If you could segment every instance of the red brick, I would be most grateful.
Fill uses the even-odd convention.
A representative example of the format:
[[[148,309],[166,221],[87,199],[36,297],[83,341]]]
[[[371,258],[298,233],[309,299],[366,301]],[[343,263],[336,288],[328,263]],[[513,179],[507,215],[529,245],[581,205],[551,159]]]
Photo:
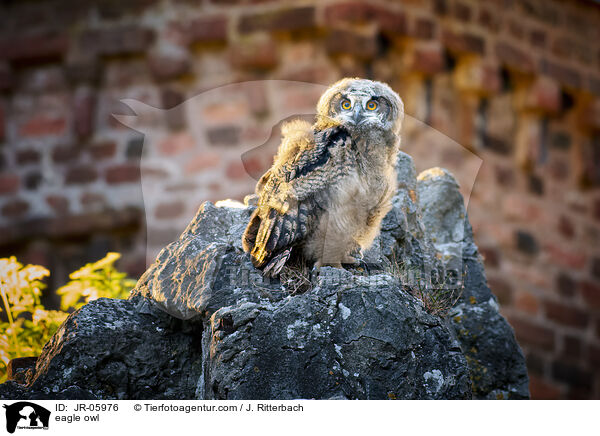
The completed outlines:
[[[365,60],[373,59],[377,54],[377,44],[375,34],[368,34],[358,33],[353,31],[340,29],[332,29],[327,36],[325,42],[327,52],[332,55],[347,54]]]
[[[63,215],[67,213],[69,208],[69,203],[68,199],[62,196],[58,195],[50,195],[46,197],[46,203],[53,209],[55,213],[59,215]]]
[[[169,156],[175,155],[189,150],[193,149],[195,145],[195,141],[193,137],[190,133],[185,132],[171,135],[165,138],[159,143],[158,148],[161,154]]]
[[[80,88],[75,93],[73,100],[73,123],[74,133],[80,138],[84,138],[89,136],[93,133],[94,125],[96,101],[96,96],[90,89]]]
[[[600,131],[600,98],[594,98],[596,99],[589,100],[582,104],[578,111],[578,119],[580,126],[587,130],[591,130]]]
[[[155,217],[158,219],[169,219],[176,218],[181,216],[185,209],[185,204],[180,201],[175,201],[173,202],[165,203],[161,203],[156,207],[155,212]]]
[[[565,335],[563,339],[563,345],[561,353],[562,356],[568,359],[572,359],[574,360],[578,359],[581,355],[583,347],[582,341],[579,337],[573,336]]]
[[[19,199],[15,199],[9,201],[2,206],[1,211],[2,215],[8,218],[18,218],[24,215],[29,209],[29,205],[26,201]]]
[[[535,29],[531,31],[529,40],[530,40],[531,45],[532,45],[537,48],[543,48],[545,47],[546,39],[546,32],[540,29]]]
[[[533,400],[546,400],[561,399],[561,389],[555,385],[554,385],[538,376],[533,375],[529,374],[529,386],[531,398]]]
[[[205,15],[186,21],[179,21],[171,23],[171,26],[177,34],[181,43],[188,45],[190,44],[205,43],[225,42],[227,38],[227,17],[224,15]]]
[[[304,6],[300,7],[280,9],[241,16],[238,25],[238,31],[243,34],[259,31],[291,31],[315,27],[316,23],[315,10],[314,6]]]
[[[552,244],[547,244],[545,248],[546,251],[549,255],[552,262],[566,267],[581,270],[584,268],[586,261],[586,256],[580,251],[576,251]]]
[[[19,165],[24,165],[28,164],[37,163],[40,161],[40,154],[38,151],[31,149],[21,150],[16,152],[16,160]]]
[[[80,37],[80,47],[83,52],[92,53],[99,55],[122,55],[133,54],[143,52],[152,44],[154,37],[153,31],[150,29],[132,25],[123,25],[125,26],[85,30]]]
[[[185,173],[187,174],[199,172],[209,168],[213,168],[217,166],[221,161],[221,157],[219,153],[213,152],[206,152],[195,155],[192,159],[188,160],[185,166]]]
[[[19,176],[15,174],[0,174],[0,195],[12,194],[16,193],[19,188]]]
[[[514,307],[520,311],[523,312],[534,315],[538,312],[539,308],[539,303],[538,298],[534,295],[530,293],[522,291],[516,292],[515,298]]]
[[[330,27],[339,24],[348,24],[369,23],[373,22],[377,23],[382,31],[388,33],[395,35],[402,35],[406,33],[406,16],[401,12],[397,12],[386,8],[373,5],[362,2],[346,2],[348,3],[335,4],[327,7],[325,11],[325,21]]]
[[[60,145],[56,146],[52,152],[52,158],[55,163],[61,163],[70,162],[74,161],[78,159],[80,154],[80,149],[76,147],[69,145]]]
[[[503,41],[498,41],[495,46],[495,53],[499,61],[510,69],[524,73],[531,73],[535,72],[535,64],[531,55],[517,46]]]
[[[149,54],[148,63],[150,70],[155,79],[159,80],[170,80],[175,79],[190,71],[191,63],[191,58],[189,52],[183,48],[173,44],[169,45],[163,43]]]
[[[487,64],[476,58],[468,57],[459,61],[454,74],[456,85],[460,90],[472,92],[485,95],[494,94],[500,90],[500,78],[498,70],[494,66]]]
[[[588,358],[589,362],[597,368],[600,368],[600,346],[592,344],[590,344],[588,348]]]
[[[524,109],[535,110],[551,114],[557,113],[561,108],[562,100],[560,87],[556,81],[548,77],[540,76],[534,82],[525,92],[523,96],[521,96],[522,101],[520,106]]]
[[[570,219],[562,215],[559,219],[558,226],[557,226],[559,233],[566,237],[567,238],[572,240],[575,235],[575,227]]]
[[[220,145],[229,146],[233,146],[238,145],[241,131],[240,127],[236,126],[222,126],[208,129],[206,133],[210,144],[216,146]]]
[[[417,45],[405,53],[403,60],[404,67],[407,71],[411,71],[431,75],[438,73],[444,70],[444,55],[440,45]]]
[[[35,137],[53,135],[60,135],[66,132],[66,120],[62,117],[52,117],[43,115],[39,115],[30,119],[20,126],[19,131],[19,135],[26,137]]]
[[[489,8],[481,7],[478,19],[480,25],[486,28],[495,33],[499,32],[501,20],[497,13]]]
[[[231,47],[228,54],[230,63],[234,68],[246,70],[268,70],[277,66],[279,59],[277,47],[273,40],[266,40],[248,41],[244,43],[239,43]]]
[[[410,34],[415,38],[428,40],[433,38],[435,34],[436,25],[434,21],[428,18],[418,18],[414,24],[414,28]]]
[[[474,53],[484,56],[486,51],[485,40],[479,35],[467,32],[457,33],[447,29],[442,32],[442,39],[443,43],[450,51],[458,53]]]
[[[542,59],[540,68],[543,73],[556,80],[561,84],[569,88],[573,88],[577,89],[582,87],[582,78],[580,73],[576,70],[563,64],[553,62],[546,59]]]
[[[555,349],[555,333],[550,329],[540,325],[533,321],[529,321],[511,316],[509,316],[509,323],[514,328],[516,336],[519,342],[549,351]]]
[[[0,40],[0,59],[23,63],[42,62],[60,59],[66,55],[69,47],[69,40],[67,34],[53,33],[40,33],[35,35],[16,36],[5,38]]]
[[[4,62],[0,62],[0,91],[4,91],[10,89],[13,85],[13,75],[10,66]]]
[[[98,176],[97,171],[94,166],[90,165],[83,165],[69,168],[66,174],[65,179],[66,184],[85,184],[90,183],[96,180]]]
[[[99,193],[87,192],[83,192],[80,197],[80,201],[83,206],[88,209],[93,208],[97,208],[104,209],[106,205],[106,200],[104,196]]]
[[[594,283],[587,281],[581,283],[580,287],[580,291],[583,298],[586,303],[595,309],[600,309],[600,286]]]
[[[544,301],[544,308],[547,318],[552,320],[560,324],[577,328],[585,328],[589,322],[589,318],[585,311],[573,307],[562,303],[550,301]]]
[[[110,158],[115,156],[117,144],[113,141],[105,141],[101,142],[97,142],[90,145],[89,150],[90,155],[92,156],[94,160],[101,160]]]
[[[454,4],[453,14],[459,21],[468,22],[471,20],[471,8],[467,5],[463,3],[458,2]]]
[[[107,168],[105,175],[106,181],[110,184],[117,184],[122,183],[135,182],[140,180],[140,170],[138,166],[131,164],[120,164],[122,165],[117,165]]]
[[[492,277],[488,277],[488,284],[493,294],[497,297],[500,304],[503,305],[507,305],[512,304],[513,298],[513,292],[512,287],[509,282],[504,279],[499,277],[490,276]]]
[[[570,362],[566,362],[559,360],[552,363],[552,375],[557,380],[566,383],[571,387],[576,387],[589,388],[591,386],[593,378],[591,373],[587,370],[580,367]]]

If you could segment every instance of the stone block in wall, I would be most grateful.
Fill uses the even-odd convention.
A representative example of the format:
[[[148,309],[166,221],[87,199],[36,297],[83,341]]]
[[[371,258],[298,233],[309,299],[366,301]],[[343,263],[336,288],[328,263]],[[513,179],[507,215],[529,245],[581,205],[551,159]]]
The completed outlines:
[[[537,111],[546,114],[555,114],[560,111],[562,102],[561,91],[559,84],[552,78],[544,76],[538,76],[530,85],[518,89],[516,96],[516,107],[521,110],[526,110]]]
[[[230,47],[228,53],[229,61],[233,68],[244,70],[268,70],[276,67],[279,61],[279,57],[277,44],[270,38],[265,35],[259,35],[252,38],[244,38],[238,41]]]
[[[84,138],[89,136],[93,133],[94,129],[96,109],[96,105],[97,101],[95,91],[86,87],[81,87],[76,90],[73,97],[73,127],[75,135],[80,138]]]
[[[20,177],[16,174],[4,173],[0,173],[0,195],[14,194],[18,191],[20,184]]]
[[[226,15],[219,14],[215,15],[204,14],[198,17],[174,21],[169,24],[169,32],[168,37],[174,43],[182,45],[216,43],[224,43],[227,39],[227,33],[228,19]]]
[[[577,118],[580,126],[586,130],[591,130],[596,132],[600,131],[600,98],[596,98],[585,101],[578,109],[578,114]]]
[[[155,35],[151,29],[134,25],[123,25],[118,27],[114,26],[103,28],[84,30],[79,38],[79,49],[83,52],[98,55],[123,55],[134,54],[146,51],[152,43]]]
[[[442,32],[442,41],[446,48],[450,51],[457,54],[475,54],[483,56],[486,54],[486,40],[479,34],[473,33],[469,31],[457,31],[449,29],[444,29]]]
[[[557,81],[563,86],[572,89],[579,89],[582,85],[582,77],[580,72],[575,69],[564,64],[551,61],[547,59],[542,59],[540,63],[540,68],[541,72]]]
[[[415,41],[404,49],[402,56],[402,67],[405,73],[418,73],[428,75],[433,75],[442,72],[445,67],[444,55],[442,46],[436,41],[429,42],[421,41]]]
[[[54,32],[50,33],[39,32],[34,34],[8,36],[0,39],[0,60],[4,60],[19,63],[34,63],[43,62],[61,59],[66,56],[69,49],[69,39],[67,34]]]
[[[377,55],[378,49],[377,40],[377,36],[373,28],[362,31],[342,29],[333,29],[326,35],[325,45],[327,53],[331,55],[350,55],[362,60],[369,60],[374,59]]]
[[[501,86],[498,68],[493,65],[482,60],[481,58],[473,56],[466,56],[459,59],[454,72],[454,82],[457,89],[464,92],[474,93],[480,95],[488,95],[497,93]]]
[[[357,1],[329,5],[325,10],[325,22],[327,27],[339,25],[376,23],[381,31],[395,36],[407,34],[407,21],[404,12],[380,6]]]
[[[495,45],[495,54],[499,62],[508,68],[508,69],[522,73],[530,74],[536,72],[536,67],[534,59],[531,52],[526,51],[519,45],[503,41],[498,41]]]
[[[259,31],[292,31],[315,27],[316,25],[316,11],[314,6],[301,6],[299,7],[290,7],[270,10],[262,12],[243,15],[239,18],[237,29],[240,34],[246,34]]]

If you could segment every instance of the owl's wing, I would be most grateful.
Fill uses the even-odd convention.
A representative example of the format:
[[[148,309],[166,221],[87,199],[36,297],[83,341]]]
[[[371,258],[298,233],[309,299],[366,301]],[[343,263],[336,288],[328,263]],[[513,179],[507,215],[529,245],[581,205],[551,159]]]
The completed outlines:
[[[273,275],[277,275],[289,257],[292,246],[304,240],[322,209],[317,200],[320,192],[326,189],[340,170],[330,164],[331,150],[335,147],[349,147],[350,136],[344,127],[337,126],[314,133],[314,139],[299,146],[290,143],[285,137],[273,167],[261,178],[257,187],[259,198],[257,209],[253,212],[243,237],[243,244],[245,251],[250,252],[253,263],[257,268],[264,268],[264,272]]]

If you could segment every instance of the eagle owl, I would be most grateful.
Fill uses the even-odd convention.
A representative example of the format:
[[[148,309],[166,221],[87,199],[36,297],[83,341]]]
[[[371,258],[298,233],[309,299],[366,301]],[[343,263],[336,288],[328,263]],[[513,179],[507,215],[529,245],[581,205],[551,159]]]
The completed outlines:
[[[404,113],[402,99],[387,85],[380,82],[355,78],[345,78],[330,86],[318,101],[315,124],[299,120],[292,121],[282,126],[283,137],[272,166],[261,178],[256,186],[258,202],[245,231],[242,242],[244,250],[250,253],[254,266],[262,269],[265,275],[276,276],[290,257],[292,250],[297,250],[308,262],[314,262],[316,267],[327,265],[339,267],[343,264],[356,263],[378,234],[382,219],[391,208],[391,200],[397,186],[395,165],[400,144],[399,133]]]

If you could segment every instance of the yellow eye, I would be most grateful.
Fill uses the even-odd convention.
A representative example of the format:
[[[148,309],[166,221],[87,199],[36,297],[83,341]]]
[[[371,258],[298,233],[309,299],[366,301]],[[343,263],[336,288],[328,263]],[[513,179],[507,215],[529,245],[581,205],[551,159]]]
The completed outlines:
[[[350,110],[351,108],[351,103],[348,99],[344,99],[341,103],[341,108],[344,110]]]
[[[366,106],[367,110],[372,111],[376,109],[377,109],[378,105],[376,101],[372,100],[371,100],[367,102]]]

